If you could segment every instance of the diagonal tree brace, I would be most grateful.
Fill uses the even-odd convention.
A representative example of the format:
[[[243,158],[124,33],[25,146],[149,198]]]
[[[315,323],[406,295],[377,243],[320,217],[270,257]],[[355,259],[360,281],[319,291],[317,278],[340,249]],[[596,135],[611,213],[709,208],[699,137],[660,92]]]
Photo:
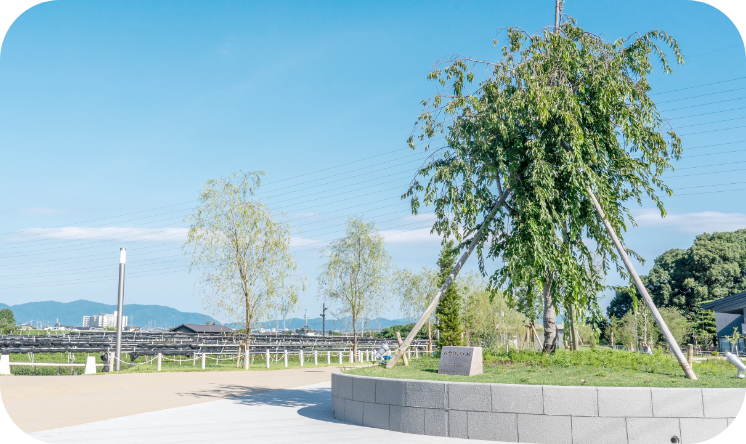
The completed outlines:
[[[472,238],[470,242],[467,250],[456,264],[443,285],[414,327],[389,361],[385,368],[393,368],[406,351],[412,341],[430,317],[432,313],[438,305],[441,299],[455,279],[466,261],[481,240],[489,222],[495,215],[500,208],[504,205],[511,191],[509,188],[504,190],[499,200],[493,206],[489,214],[486,216],[479,229]]]

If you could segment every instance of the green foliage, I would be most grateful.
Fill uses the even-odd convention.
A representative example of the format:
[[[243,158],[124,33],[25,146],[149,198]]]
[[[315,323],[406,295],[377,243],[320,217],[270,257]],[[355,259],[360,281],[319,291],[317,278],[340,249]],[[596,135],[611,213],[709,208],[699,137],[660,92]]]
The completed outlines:
[[[230,321],[241,322],[250,330],[289,300],[297,300],[298,294],[304,288],[305,279],[297,273],[297,265],[289,250],[292,230],[290,226],[277,216],[256,196],[264,172],[238,172],[228,178],[212,179],[208,181],[199,197],[199,203],[193,215],[184,220],[191,224],[183,251],[190,256],[190,270],[197,269],[203,273],[199,282],[203,293],[205,305],[215,314]]]
[[[398,331],[403,339],[409,334],[416,324],[414,323],[403,325],[396,325],[388,327],[384,329],[380,332],[375,334],[375,337],[380,338],[395,338]],[[415,337],[417,339],[427,339],[428,337],[426,329],[421,329]]]
[[[434,206],[437,220],[432,228],[441,235],[462,241],[477,230],[498,202],[506,201],[487,222],[490,235],[483,238],[478,249],[482,269],[485,255],[505,264],[491,276],[494,289],[506,283],[508,293],[524,287],[530,291],[552,276],[552,294],[562,307],[564,298],[571,298],[579,306],[600,311],[595,298],[603,287],[602,276],[613,263],[621,275],[627,275],[600,217],[595,210],[588,191],[592,189],[605,212],[607,220],[621,238],[628,220],[633,220],[626,202],[650,198],[666,214],[656,190],[668,195],[672,193],[660,178],[681,155],[681,140],[667,127],[648,94],[651,89],[647,79],[655,57],[665,72],[672,72],[665,54],[655,41],[661,41],[672,50],[679,64],[684,60],[674,39],[659,29],[610,43],[581,29],[571,17],[556,34],[545,30],[541,35],[529,35],[517,28],[507,29],[508,44],[502,48],[503,58],[495,63],[459,56],[437,63],[428,78],[437,81],[445,90],[424,103],[425,109],[418,119],[418,131],[408,141],[413,149],[417,139],[433,152],[419,172],[426,181],[423,185],[416,178],[403,198],[410,197],[414,214],[422,204]],[[486,72],[485,78],[472,87],[479,72]],[[445,143],[436,147],[430,145],[445,135]],[[600,268],[592,267],[596,253]],[[559,236],[567,226],[566,237]]]
[[[727,341],[731,344],[731,352],[735,354],[739,353],[737,352],[738,344],[739,340],[742,336],[738,329],[738,327],[734,327],[733,330],[733,334],[729,336],[727,335],[724,336]]]
[[[367,376],[404,379],[491,383],[573,386],[650,387],[743,387],[743,382],[733,376],[733,367],[722,359],[711,359],[704,361],[695,361],[694,366],[699,380],[685,378],[675,357],[659,351],[652,355],[628,352],[599,347],[595,349],[585,349],[573,353],[562,351],[552,354],[545,354],[540,352],[511,350],[507,353],[492,351],[484,353],[484,374],[471,377],[437,374],[439,359],[426,357],[410,361],[410,367],[399,366],[389,369],[368,366],[344,372]]]
[[[347,226],[345,236],[332,242],[327,249],[322,250],[319,254],[321,258],[326,258],[318,278],[318,297],[330,303],[334,317],[351,317],[355,351],[357,347],[358,322],[378,317],[388,301],[388,291],[394,264],[386,249],[385,241],[373,222],[367,223],[355,216],[347,219]]]
[[[411,320],[418,320],[432,301],[439,288],[438,284],[439,280],[439,276],[437,272],[424,265],[418,273],[407,269],[397,271],[394,276],[393,283],[394,291],[398,294],[400,305],[400,312],[406,317]]]
[[[686,250],[671,249],[658,256],[649,274],[641,277],[649,293],[658,307],[674,307],[682,311],[692,325],[700,341],[705,337],[708,342],[716,335],[714,312],[699,308],[702,303],[735,294],[746,290],[746,228],[732,232],[705,233],[696,237],[692,246]],[[631,297],[629,289],[619,289],[606,310],[611,315],[621,317],[630,309]]]
[[[449,346],[464,346],[464,341],[463,336],[464,332],[462,315],[463,309],[463,305],[462,298],[458,290],[458,286],[455,281],[448,289],[441,299],[439,304],[436,309],[435,315],[438,321],[438,328],[440,333],[440,337],[438,343],[438,347]],[[454,247],[454,240],[448,240],[443,247],[437,264],[440,270],[439,275],[438,287],[442,286],[446,281],[454,266],[458,252]]]
[[[477,273],[470,273],[461,277],[459,287],[465,301],[463,317],[465,334],[467,345],[476,346],[481,346],[485,349],[501,349],[510,346],[526,329],[527,318],[512,307],[502,291],[489,291],[489,282]]]
[[[4,308],[0,310],[0,334],[11,334],[16,332],[17,328],[15,317],[13,311],[9,308]]]

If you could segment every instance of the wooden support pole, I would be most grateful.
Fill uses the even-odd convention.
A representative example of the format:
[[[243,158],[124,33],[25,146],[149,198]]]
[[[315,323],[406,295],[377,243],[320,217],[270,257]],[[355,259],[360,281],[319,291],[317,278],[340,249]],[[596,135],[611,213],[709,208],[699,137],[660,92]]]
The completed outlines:
[[[399,346],[398,350],[402,348],[402,343],[403,343],[400,332],[397,331],[396,334],[396,338]],[[409,365],[408,358],[406,354],[402,354],[403,361],[405,366],[407,366]]]
[[[643,297],[657,324],[666,339],[670,349],[671,349],[687,377],[693,380],[698,380],[692,369],[691,365],[687,362],[679,346],[671,333],[636,271],[616,235],[615,231],[606,218],[604,213],[591,188],[588,186],[588,192],[597,212],[602,220],[619,253],[639,292]]]
[[[452,271],[441,288],[423,314],[389,361],[385,368],[393,368],[401,357],[405,354],[406,350],[420,330],[428,320],[438,305],[441,299],[455,279],[466,261],[483,237],[486,227],[497,212],[505,203],[507,198],[511,191],[510,189],[505,189],[500,198],[492,207],[489,214],[485,217],[479,229],[472,238],[466,251],[455,265]]]

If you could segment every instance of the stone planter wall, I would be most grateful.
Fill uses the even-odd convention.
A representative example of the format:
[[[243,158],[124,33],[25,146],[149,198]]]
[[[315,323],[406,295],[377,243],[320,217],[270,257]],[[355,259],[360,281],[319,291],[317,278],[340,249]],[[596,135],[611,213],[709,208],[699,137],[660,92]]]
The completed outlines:
[[[425,381],[364,377],[336,373],[332,377],[332,410],[335,418],[353,424],[409,433],[475,439],[554,444],[637,444],[671,444],[673,436],[682,444],[702,442],[722,432],[732,421],[743,405],[746,389],[573,387]]]

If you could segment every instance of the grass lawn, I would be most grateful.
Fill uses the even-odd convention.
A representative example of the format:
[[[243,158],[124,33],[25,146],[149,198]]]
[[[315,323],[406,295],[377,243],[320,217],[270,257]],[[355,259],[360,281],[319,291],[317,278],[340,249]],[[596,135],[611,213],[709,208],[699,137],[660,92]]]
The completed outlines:
[[[242,367],[237,369],[235,360],[221,360],[217,362],[208,356],[206,360],[205,370],[201,370],[201,361],[199,357],[195,361],[185,356],[164,356],[162,363],[162,372],[240,371],[244,371]],[[16,375],[71,375],[71,367],[65,365],[67,357],[65,354],[54,354],[38,353],[34,355],[34,363],[59,363],[60,367],[54,366],[35,367],[29,366],[11,366],[11,374]],[[139,356],[131,366],[130,361],[124,354],[120,372],[103,372],[103,367],[97,366],[97,374],[132,373],[144,373],[157,372],[157,360],[147,356]],[[279,361],[275,362],[277,355],[271,354],[270,369],[266,368],[265,355],[255,356],[248,371],[256,371],[279,370],[285,368],[282,354],[279,355]],[[343,358],[343,364],[339,364],[338,356],[332,356],[331,364],[327,364],[326,353],[319,355],[319,367],[339,367],[348,368],[359,364],[349,364],[349,357]],[[30,362],[27,354],[13,354],[9,356],[11,362]],[[298,356],[288,356],[288,369],[301,368]],[[312,353],[305,356],[304,368],[310,368],[315,367]],[[76,353],[75,364],[85,364],[87,353]],[[83,374],[84,367],[72,367],[73,374]],[[97,364],[100,364],[99,354],[90,354],[96,357]],[[180,359],[182,362],[173,362]],[[362,365],[370,365],[369,362]]]
[[[704,361],[694,361],[693,368],[698,378],[697,382],[687,379],[675,358],[667,354],[647,355],[618,350],[602,349],[591,350],[587,349],[576,352],[562,351],[549,355],[531,351],[513,351],[509,353],[486,357],[484,364],[484,374],[470,377],[437,374],[439,361],[436,357],[426,357],[410,360],[410,367],[404,367],[401,363],[391,370],[378,366],[347,370],[343,373],[365,376],[422,380],[543,385],[578,386],[654,387],[746,387],[746,379],[736,379],[736,369],[723,359],[711,358]]]

